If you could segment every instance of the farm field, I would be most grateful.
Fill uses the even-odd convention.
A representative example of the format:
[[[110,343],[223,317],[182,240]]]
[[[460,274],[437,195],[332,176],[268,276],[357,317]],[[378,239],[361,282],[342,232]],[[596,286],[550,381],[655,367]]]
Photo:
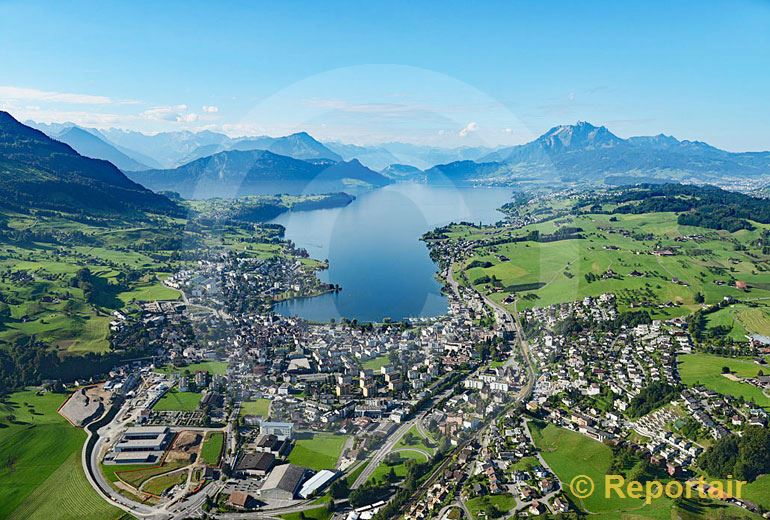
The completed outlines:
[[[270,400],[266,399],[258,399],[254,401],[241,402],[240,416],[242,417],[247,415],[258,416],[267,419],[269,415]]]
[[[163,411],[193,411],[197,409],[203,394],[196,392],[182,392],[175,389],[172,389],[163,396],[153,407],[154,410]]]
[[[548,464],[556,473],[572,501],[591,513],[591,518],[621,520],[635,520],[648,519],[669,520],[673,518],[689,519],[702,518],[716,519],[724,518],[726,514],[734,518],[758,518],[758,516],[736,507],[726,505],[716,501],[700,500],[683,500],[678,506],[670,498],[660,498],[647,505],[640,500],[613,497],[609,499],[604,498],[604,476],[610,469],[613,455],[610,448],[579,433],[548,424],[544,427],[539,423],[529,422],[529,427],[536,445],[541,450],[541,454]],[[583,500],[578,499],[569,493],[569,482],[578,475],[587,475],[593,479],[596,489],[592,496]]]
[[[64,394],[51,394],[37,395],[34,391],[28,390],[11,394],[0,403],[0,473],[0,518],[119,518],[123,512],[104,502],[88,483],[80,463],[80,451],[87,435],[83,431],[70,425],[57,411],[68,396]]]
[[[347,438],[345,435],[339,435],[328,433],[300,433],[295,435],[297,439],[294,447],[288,457],[288,462],[318,471],[322,469],[334,470]]]
[[[734,243],[749,244],[760,237],[763,225],[757,224],[757,230],[732,233],[676,224],[674,213],[650,213],[646,214],[591,214],[562,218],[561,225],[582,228],[582,238],[543,242],[503,242],[508,238],[527,235],[531,230],[550,235],[558,229],[555,220],[528,226],[514,232],[489,230],[457,225],[450,228],[447,237],[504,241],[499,244],[478,247],[475,255],[464,262],[462,270],[455,269],[455,276],[460,283],[469,284],[488,292],[492,287],[494,278],[501,291],[491,293],[490,297],[500,303],[511,293],[519,294],[519,307],[545,306],[609,292],[616,293],[620,309],[628,309],[631,304],[646,301],[656,304],[651,308],[658,317],[682,316],[699,309],[694,297],[700,292],[707,304],[719,302],[726,296],[755,299],[770,297],[766,281],[770,258],[759,251],[737,251]],[[734,280],[745,281],[749,286],[748,292],[734,288]],[[669,250],[675,252],[670,256],[651,254],[656,250]]]
[[[762,506],[766,508],[770,508],[770,474],[762,475],[752,482],[743,485],[741,497]]]
[[[734,304],[717,311],[706,316],[707,324],[707,328],[713,328],[719,326],[723,326],[732,330],[728,336],[737,341],[746,342],[746,334],[757,334],[770,337],[770,309],[765,306],[759,306],[753,307],[743,304]]]
[[[224,433],[220,432],[209,432],[206,436],[200,451],[200,456],[204,463],[214,466],[218,464],[224,443]]]
[[[177,290],[167,287],[159,282],[148,284],[142,284],[127,291],[119,293],[119,298],[126,304],[136,301],[177,300],[180,298],[180,294]]]
[[[742,397],[747,400],[752,400],[762,407],[770,408],[770,398],[764,395],[760,389],[747,383],[730,380],[722,374],[722,367],[728,366],[732,372],[739,377],[754,377],[760,369],[767,372],[767,368],[756,364],[752,360],[729,358],[703,353],[679,355],[680,364],[679,368],[682,381],[689,386],[701,384],[717,392],[736,397]]]

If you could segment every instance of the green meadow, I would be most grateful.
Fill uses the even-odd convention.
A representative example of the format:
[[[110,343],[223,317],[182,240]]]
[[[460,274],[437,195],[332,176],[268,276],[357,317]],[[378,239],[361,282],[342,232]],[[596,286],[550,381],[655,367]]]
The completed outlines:
[[[219,361],[206,361],[202,362],[192,363],[178,366],[174,365],[167,365],[156,369],[157,372],[168,374],[181,374],[186,372],[193,374],[198,371],[206,371],[213,375],[222,375],[226,374],[227,366],[227,362]]]
[[[717,392],[735,397],[742,397],[748,401],[752,401],[765,408],[770,408],[770,398],[763,394],[762,390],[747,383],[732,380],[722,374],[723,367],[728,367],[734,375],[742,378],[755,377],[760,370],[768,372],[767,367],[759,365],[752,360],[731,358],[702,353],[679,355],[679,370],[683,382],[690,386],[699,384]]]
[[[203,394],[196,392],[182,392],[175,389],[172,389],[163,396],[153,407],[154,410],[161,411],[193,411],[197,409]]]
[[[394,465],[390,465],[386,461],[382,461],[372,473],[367,482],[370,483],[386,480],[392,469],[396,477],[400,479],[404,478],[407,473],[407,461],[412,460],[419,462],[427,462],[428,460],[424,454],[418,451],[409,449],[403,449],[397,452],[400,459],[400,463]]]
[[[669,520],[676,518],[686,520],[701,518],[715,519],[726,518],[761,518],[742,509],[716,501],[696,499],[684,499],[678,502],[666,497],[653,500],[650,504],[645,504],[643,500],[616,497],[605,498],[604,476],[610,472],[613,458],[612,449],[577,432],[534,421],[528,423],[534,441],[545,461],[557,475],[570,499],[593,518],[617,520],[637,520],[646,519]],[[569,484],[574,477],[586,475],[592,479],[596,488],[590,497],[583,499],[575,497],[569,489]],[[762,483],[755,491],[761,491]]]
[[[200,456],[204,463],[214,466],[218,464],[223,449],[225,437],[223,432],[211,432],[206,435],[201,449]]]
[[[288,457],[288,462],[301,466],[315,470],[328,469],[332,470],[336,468],[337,462],[347,439],[347,436],[328,433],[298,433],[294,446]]]
[[[241,403],[240,414],[241,417],[248,415],[257,416],[267,419],[269,415],[270,400],[266,399],[255,399],[257,400],[243,402]]]
[[[667,499],[657,500],[646,506],[642,500],[615,497],[605,498],[604,476],[610,471],[614,454],[610,448],[579,433],[549,424],[530,422],[528,424],[535,443],[543,457],[559,478],[571,500],[587,512],[604,514],[629,513],[648,518],[670,518],[671,501]],[[592,479],[596,486],[593,494],[589,498],[579,499],[569,491],[569,484],[575,476],[586,475]]]
[[[69,518],[107,519],[121,517],[124,512],[107,504],[91,487],[82,468],[80,454],[86,435],[84,431],[73,426],[58,414],[58,409],[69,396],[49,393],[37,395],[35,391],[28,390],[11,394],[0,402],[0,518]]]
[[[717,303],[727,296],[738,298],[770,298],[770,285],[767,281],[770,268],[770,259],[755,242],[767,226],[756,224],[757,230],[732,233],[676,224],[674,213],[648,213],[615,215],[595,214],[572,216],[528,226],[515,231],[455,225],[447,234],[450,238],[503,242],[498,244],[477,246],[476,254],[463,263],[463,269],[454,271],[458,281],[491,293],[491,299],[502,301],[507,295],[517,293],[521,308],[571,301],[614,291],[622,309],[646,301],[655,304],[673,303],[675,307],[654,309],[655,315],[672,317],[688,314],[701,306],[694,301],[697,293],[703,294],[706,303]],[[583,238],[543,242],[513,242],[509,240],[536,230],[543,235],[553,234],[561,226],[579,227]],[[770,323],[766,314],[754,314],[749,318],[754,329],[768,330]],[[750,285],[748,292],[735,288],[732,284],[737,279]],[[668,248],[676,253],[671,256],[657,256],[651,252]],[[500,290],[494,290],[490,280],[494,277]],[[602,277],[610,269],[615,276]],[[698,239],[686,238],[693,235],[701,235]]]

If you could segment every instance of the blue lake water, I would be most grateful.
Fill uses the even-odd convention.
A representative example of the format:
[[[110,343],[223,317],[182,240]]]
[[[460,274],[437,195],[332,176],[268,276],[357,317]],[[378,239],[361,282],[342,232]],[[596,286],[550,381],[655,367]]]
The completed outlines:
[[[496,209],[510,201],[513,191],[509,188],[466,188],[430,186],[421,184],[396,184],[361,195],[347,207],[283,214],[273,221],[286,227],[286,237],[307,250],[313,258],[329,260],[329,269],[318,274],[322,280],[341,285],[342,291],[311,298],[294,299],[275,305],[276,312],[286,316],[298,316],[315,321],[327,321],[344,317],[361,321],[381,321],[386,317],[395,320],[409,317],[442,315],[447,311],[447,302],[435,278],[436,266],[430,258],[426,245],[418,239],[425,232],[454,221],[494,223],[504,216]]]

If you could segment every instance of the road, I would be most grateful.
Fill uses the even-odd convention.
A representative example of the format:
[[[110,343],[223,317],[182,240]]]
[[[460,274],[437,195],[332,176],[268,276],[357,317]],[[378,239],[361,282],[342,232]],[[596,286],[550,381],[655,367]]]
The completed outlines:
[[[487,418],[477,432],[469,439],[456,447],[454,451],[460,451],[473,442],[482,438],[486,430],[499,416],[528,399],[533,391],[535,382],[535,375],[534,366],[531,360],[528,342],[525,340],[516,305],[512,314],[506,309],[479,292],[486,304],[493,308],[501,319],[501,325],[505,331],[516,333],[516,340],[527,368],[527,381],[508,406],[504,407],[497,415]],[[443,474],[445,469],[452,461],[452,457],[448,455],[422,484],[418,488],[412,496],[413,500],[422,496]],[[454,292],[459,296],[458,283],[454,280],[453,271],[454,263],[448,269],[447,280]],[[469,512],[461,500],[457,502],[471,519]]]
[[[358,477],[351,487],[351,489],[357,489],[367,481],[379,465],[392,450],[401,439],[415,424],[420,419],[417,417],[402,424],[393,434],[389,436],[386,442],[377,451],[370,460],[367,466]]]

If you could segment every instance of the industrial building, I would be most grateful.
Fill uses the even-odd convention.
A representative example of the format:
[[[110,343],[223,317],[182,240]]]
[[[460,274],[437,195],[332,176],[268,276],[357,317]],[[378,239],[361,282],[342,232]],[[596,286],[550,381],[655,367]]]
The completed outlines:
[[[338,472],[329,470],[321,470],[304,483],[298,493],[299,497],[303,499],[306,499],[311,497],[319,491],[323,489],[338,477]]]
[[[276,457],[271,453],[260,452],[256,453],[250,453],[241,455],[238,460],[235,466],[235,471],[238,473],[254,476],[264,476],[275,466]]]
[[[168,427],[131,427],[126,430],[120,439],[115,445],[113,449],[116,453],[125,452],[141,452],[164,451],[167,447],[172,437]]]
[[[285,500],[291,500],[295,498],[299,489],[305,478],[307,469],[291,464],[283,464],[285,465],[276,466],[266,479],[265,482],[259,492],[261,499]]]

